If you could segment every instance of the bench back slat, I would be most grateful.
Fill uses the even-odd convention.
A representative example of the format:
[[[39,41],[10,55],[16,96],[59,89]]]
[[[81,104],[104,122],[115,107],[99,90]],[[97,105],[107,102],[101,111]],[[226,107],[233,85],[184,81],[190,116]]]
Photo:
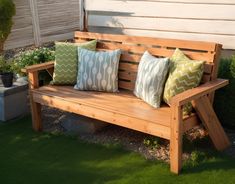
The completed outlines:
[[[138,64],[143,53],[147,50],[153,55],[157,57],[171,57],[177,47],[182,50],[188,57],[194,60],[201,60],[206,62],[204,69],[204,74],[201,83],[204,83],[216,78],[217,74],[217,70],[218,60],[221,48],[221,45],[219,44],[207,42],[194,41],[182,40],[170,39],[156,38],[136,36],[120,35],[106,34],[86,32],[81,32],[77,31],[75,34],[75,42],[83,42],[94,39],[98,39],[97,50],[104,51],[108,50],[121,49],[122,51],[119,68],[119,87],[124,89],[131,90],[135,89],[134,88],[138,68]]]

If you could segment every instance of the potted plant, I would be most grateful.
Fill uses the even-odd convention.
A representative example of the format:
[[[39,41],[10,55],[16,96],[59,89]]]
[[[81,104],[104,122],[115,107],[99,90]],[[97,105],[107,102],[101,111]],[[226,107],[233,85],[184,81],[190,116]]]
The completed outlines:
[[[2,57],[0,57],[0,73],[2,82],[4,87],[11,87],[13,83],[13,75],[12,62],[8,61],[7,61]]]

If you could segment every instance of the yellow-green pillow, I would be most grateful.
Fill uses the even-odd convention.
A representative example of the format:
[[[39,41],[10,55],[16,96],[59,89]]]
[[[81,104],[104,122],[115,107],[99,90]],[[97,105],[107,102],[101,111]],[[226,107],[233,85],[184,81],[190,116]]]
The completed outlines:
[[[56,42],[55,45],[55,49],[56,47],[55,54],[55,64],[54,69],[53,80],[50,84],[59,85],[72,85],[76,84],[77,79],[78,67],[78,51],[77,53],[78,47],[79,47],[91,50],[95,50],[97,41],[93,40],[85,43],[76,43]]]
[[[200,83],[203,73],[204,65],[204,61],[197,61],[189,59],[180,49],[176,49],[173,55],[170,59],[170,67],[169,74],[168,78],[166,82],[163,96],[163,100],[168,104],[170,105],[170,101],[172,97],[189,89],[191,89],[198,86]],[[191,112],[192,108],[191,104],[186,104],[183,110],[184,114],[188,114]]]

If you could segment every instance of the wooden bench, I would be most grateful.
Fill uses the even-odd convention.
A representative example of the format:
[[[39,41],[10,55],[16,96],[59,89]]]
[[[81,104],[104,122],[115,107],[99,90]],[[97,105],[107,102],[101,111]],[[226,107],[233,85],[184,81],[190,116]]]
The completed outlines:
[[[53,107],[66,111],[75,113],[125,127],[142,132],[170,140],[170,167],[172,172],[179,173],[182,166],[182,134],[202,122],[207,130],[217,150],[222,150],[228,147],[230,143],[214,111],[212,106],[214,95],[214,91],[228,84],[228,80],[217,79],[217,72],[221,46],[220,44],[204,42],[179,40],[132,36],[104,34],[84,32],[75,32],[75,42],[83,42],[94,39],[98,40],[97,50],[110,50],[120,48],[122,52],[119,70],[119,83],[120,93],[113,93],[78,91],[73,89],[73,86],[51,86],[53,85],[39,87],[38,80],[38,72],[41,70],[47,70],[52,76],[53,72],[54,62],[50,62],[32,66],[26,68],[29,78],[30,93],[33,125],[33,129],[39,132],[42,128],[41,115],[41,105]],[[159,57],[171,57],[176,47],[179,48],[190,58],[196,60],[202,60],[206,61],[204,73],[200,86],[196,88],[186,91],[172,98],[170,107],[164,103],[160,109],[155,109],[133,95],[132,91],[134,87],[137,72],[138,62],[146,49],[152,54]],[[182,112],[182,106],[190,101],[193,105],[196,113],[183,117]]]

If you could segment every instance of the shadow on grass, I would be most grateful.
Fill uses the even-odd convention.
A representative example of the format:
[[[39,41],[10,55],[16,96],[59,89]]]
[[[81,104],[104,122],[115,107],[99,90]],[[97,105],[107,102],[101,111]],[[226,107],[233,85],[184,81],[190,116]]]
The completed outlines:
[[[199,179],[204,178],[202,183],[228,181],[235,181],[235,161],[228,158],[224,158],[219,156],[202,162],[195,166],[189,164],[184,167],[182,174],[178,177],[170,173],[168,164],[155,161],[147,161],[136,153],[132,153],[114,145],[100,145],[85,143],[75,138],[62,135],[40,133],[36,133],[31,130],[31,119],[27,117],[20,120],[4,124],[0,124],[0,182],[5,184],[12,183],[31,183],[35,184],[40,183],[50,184],[57,183],[90,183],[171,183],[181,183],[182,181],[186,183],[198,183]],[[212,178],[208,177],[208,172]],[[191,182],[193,178],[195,182]]]

